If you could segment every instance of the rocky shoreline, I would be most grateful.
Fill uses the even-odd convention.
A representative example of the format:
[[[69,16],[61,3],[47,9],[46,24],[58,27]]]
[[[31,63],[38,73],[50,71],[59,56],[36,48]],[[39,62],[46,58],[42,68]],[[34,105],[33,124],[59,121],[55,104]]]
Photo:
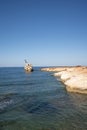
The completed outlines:
[[[72,92],[82,93],[87,94],[87,67],[83,66],[74,66],[72,67],[59,67],[49,68],[51,67],[47,68],[42,68],[41,71],[45,71],[54,72],[54,76],[56,76],[58,78],[65,84],[67,91]]]

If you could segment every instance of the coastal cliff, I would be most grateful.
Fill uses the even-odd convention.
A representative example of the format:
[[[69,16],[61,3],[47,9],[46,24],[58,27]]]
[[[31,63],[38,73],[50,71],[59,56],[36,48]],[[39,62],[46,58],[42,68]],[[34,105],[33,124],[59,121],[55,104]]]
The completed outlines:
[[[50,71],[48,72],[52,71],[55,72],[54,75],[55,76],[61,79],[61,80],[66,86],[67,91],[74,92],[83,93],[87,94],[87,67],[81,66],[77,66],[75,67],[61,67],[47,68],[43,68],[40,70],[45,71]]]

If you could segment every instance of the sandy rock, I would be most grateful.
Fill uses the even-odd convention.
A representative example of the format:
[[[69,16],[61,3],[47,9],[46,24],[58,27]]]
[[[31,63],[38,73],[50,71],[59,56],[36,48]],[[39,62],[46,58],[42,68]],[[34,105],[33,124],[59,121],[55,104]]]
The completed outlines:
[[[71,78],[64,83],[66,85],[66,89],[71,92],[76,92],[83,93],[87,93],[87,77],[85,77],[81,75],[80,76],[74,77]]]
[[[45,71],[54,72],[58,71],[57,72],[66,70],[66,67],[55,67],[53,68],[42,68],[41,71]]]
[[[50,69],[46,68],[45,67],[44,71],[54,71],[55,72],[56,70],[56,73],[54,73],[54,77],[55,76],[61,79],[61,82],[62,80],[65,85],[66,85],[66,89],[71,92],[72,92],[87,93],[87,67],[81,66],[78,66],[74,67],[66,67],[62,68],[64,67],[60,68],[48,68]]]
[[[72,88],[78,88],[83,90],[87,89],[87,77],[82,76],[82,75],[78,76],[72,77],[71,78],[65,81],[65,85],[70,86]]]

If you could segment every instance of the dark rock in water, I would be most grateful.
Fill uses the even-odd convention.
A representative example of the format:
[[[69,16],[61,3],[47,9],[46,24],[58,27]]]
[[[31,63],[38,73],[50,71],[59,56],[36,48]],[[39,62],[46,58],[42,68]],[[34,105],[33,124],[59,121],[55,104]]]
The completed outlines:
[[[44,114],[42,113],[54,112],[56,111],[56,108],[55,108],[50,104],[47,102],[36,102],[38,101],[27,104],[24,106],[24,110],[28,112],[28,113],[37,114],[39,113],[40,115],[41,113]]]
[[[5,97],[1,99],[0,100],[0,113],[4,112],[6,108],[7,110],[8,106],[11,106],[9,105],[13,104],[13,100],[11,98],[7,97],[8,98]]]
[[[22,100],[16,95],[18,94],[8,94],[0,96],[0,113],[2,113],[6,112],[10,110],[20,101]]]

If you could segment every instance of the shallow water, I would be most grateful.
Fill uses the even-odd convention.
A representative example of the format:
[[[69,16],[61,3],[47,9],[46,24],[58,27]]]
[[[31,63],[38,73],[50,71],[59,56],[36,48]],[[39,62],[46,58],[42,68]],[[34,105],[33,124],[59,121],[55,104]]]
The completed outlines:
[[[87,130],[87,95],[81,94],[71,93],[67,92],[64,85],[53,76],[52,77],[52,73],[48,72],[42,72],[40,71],[40,67],[35,67],[33,72],[31,73],[25,73],[23,68],[22,67],[16,68],[11,67],[13,68],[0,68],[0,130]]]

